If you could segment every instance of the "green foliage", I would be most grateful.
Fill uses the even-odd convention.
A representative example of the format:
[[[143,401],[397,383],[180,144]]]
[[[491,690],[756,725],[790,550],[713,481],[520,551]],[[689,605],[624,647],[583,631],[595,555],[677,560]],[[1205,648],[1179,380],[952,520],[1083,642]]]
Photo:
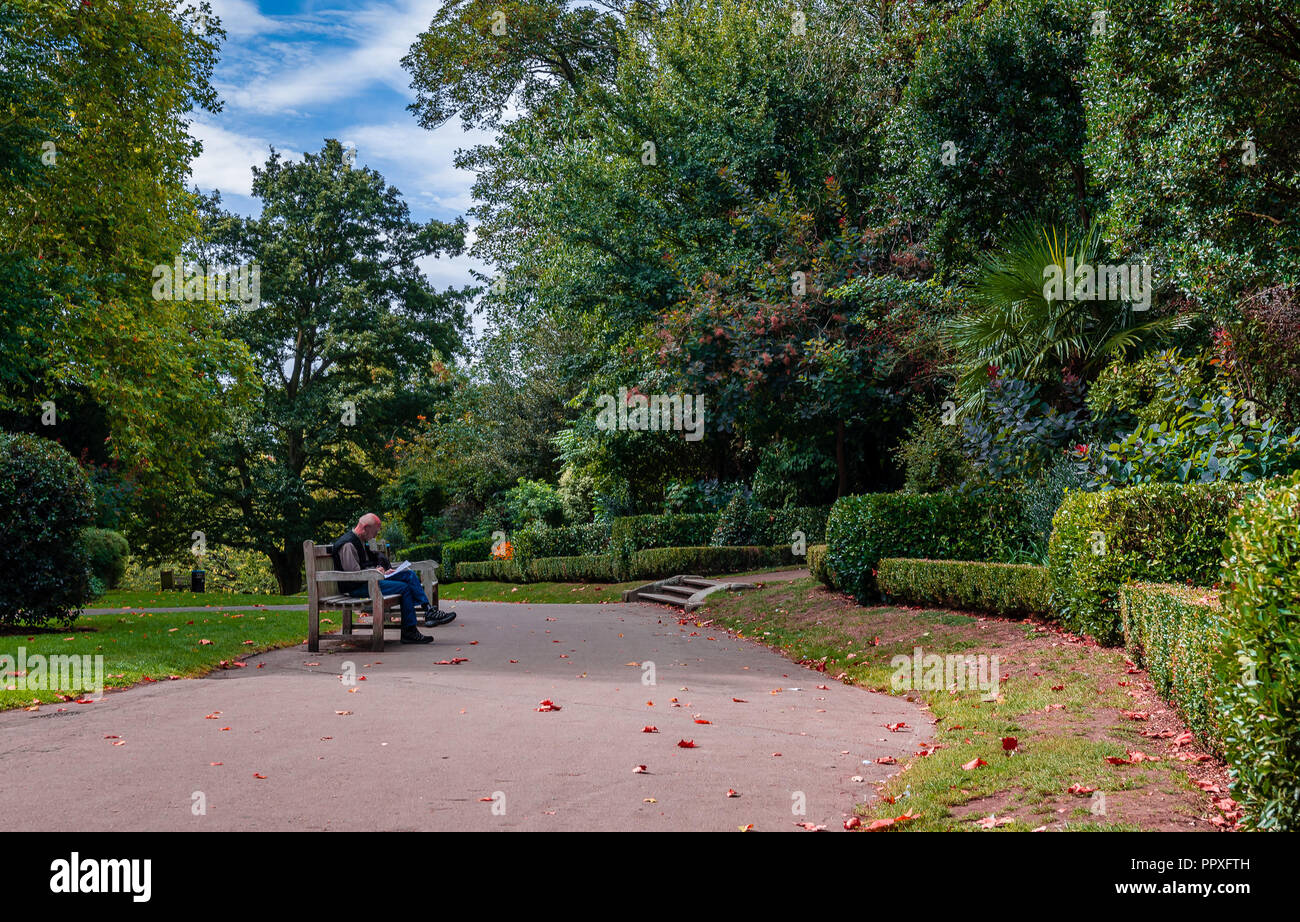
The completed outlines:
[[[611,539],[611,523],[590,523],[581,525],[547,528],[535,525],[526,527],[514,533],[512,542],[514,557],[520,561],[556,557],[573,557],[602,554],[606,551]]]
[[[126,570],[126,561],[129,554],[129,546],[125,537],[118,532],[100,528],[87,528],[82,531],[82,541],[86,550],[92,575],[97,578],[105,590],[117,588]]]
[[[453,571],[449,568],[447,572],[454,572],[454,581],[479,581],[528,582],[527,570],[521,568],[514,559],[504,560],[461,561],[457,563]]]
[[[634,550],[649,548],[691,546],[705,544],[713,534],[719,520],[719,515],[704,513],[700,514],[674,514],[627,516],[614,519],[611,528],[611,545],[616,546],[627,544]]]
[[[0,520],[6,524],[8,565],[0,569],[0,625],[26,624],[39,627],[52,620],[64,626],[72,623],[89,597],[90,562],[81,532],[90,522],[94,507],[92,488],[78,464],[62,447],[49,440],[0,432]]]
[[[1220,309],[1244,292],[1278,282],[1296,283],[1300,267],[1300,225],[1293,219],[1300,207],[1300,138],[1294,128],[1300,105],[1300,15],[1294,5],[1236,0],[1128,0],[1108,7],[1106,33],[1091,40],[1089,76],[1083,87],[1089,125],[1085,158],[1097,186],[1110,192],[1103,217],[1108,237],[1124,252],[1146,250],[1171,284]]]
[[[1233,512],[1250,490],[1245,485],[1230,483],[1202,484],[1151,484],[1097,493],[1069,492],[1056,514],[1049,549],[1053,616],[1070,631],[1093,636],[1101,644],[1116,645],[1123,641],[1118,606],[1118,589],[1124,582],[1184,582],[1208,587],[1217,581],[1222,560],[1222,547]]]
[[[207,553],[199,560],[188,552],[158,560],[147,560],[137,553],[128,558],[120,588],[128,590],[157,593],[161,588],[161,570],[171,570],[176,586],[189,589],[191,570],[196,568],[205,570],[205,591],[274,595],[279,594],[278,583],[265,555],[252,550],[219,545],[207,545]]]
[[[1232,769],[1232,795],[1246,810],[1245,824],[1255,829],[1296,831],[1300,826],[1300,641],[1300,475],[1248,503],[1233,522],[1226,550],[1225,587],[1222,597],[1228,638],[1227,659],[1238,680],[1223,685],[1225,746]]]
[[[838,588],[838,581],[833,570],[828,565],[828,545],[824,544],[808,546],[807,553],[807,562],[810,575],[829,588],[834,589]]]
[[[1004,561],[1023,554],[1031,539],[1013,494],[981,494],[936,493],[932,494],[865,494],[841,498],[833,505],[827,527],[827,565],[835,571],[842,587],[864,603],[872,601],[877,590],[876,573],[881,558],[901,556],[950,560]]]
[[[432,560],[441,562],[443,544],[435,543],[411,544],[402,550],[401,555],[403,559],[414,561]]]
[[[539,558],[531,560],[528,565],[528,574],[530,582],[619,582],[619,574],[612,557],[606,556],[580,555]]]
[[[741,546],[757,543],[761,526],[758,503],[748,491],[738,491],[719,514],[715,528],[709,543],[714,546]],[[686,542],[674,542],[681,545]]]
[[[913,423],[894,455],[905,471],[905,491],[912,493],[927,493],[938,492],[962,486],[972,474],[970,463],[964,450],[959,427],[952,423],[944,425],[941,414],[920,414]]]
[[[985,403],[962,420],[962,436],[972,471],[971,480],[977,483],[1012,481],[1021,483],[1038,479],[1060,459],[1063,449],[1072,445],[1080,427],[1078,409],[1062,411],[1039,396],[1039,387],[1021,380],[996,377],[989,381]],[[1064,385],[1063,403],[1071,404],[1077,401],[1077,380]]]
[[[793,543],[792,533],[800,530],[804,535],[805,546],[824,542],[827,522],[831,506],[792,506],[778,509],[755,508],[750,515],[750,521],[754,532],[753,536],[760,544],[769,545],[789,544]]]
[[[774,547],[754,546],[726,547],[713,546],[703,547],[670,547],[654,548],[638,551],[632,558],[629,579],[658,579],[680,574],[707,575],[734,573],[771,566],[791,565],[802,562],[794,558],[788,545]]]
[[[456,572],[457,565],[463,562],[475,562],[488,561],[491,556],[494,540],[490,537],[484,538],[466,539],[444,543],[441,548],[440,562],[445,573],[452,574]]]
[[[1236,681],[1237,671],[1223,654],[1229,647],[1222,606],[1214,593],[1204,589],[1157,583],[1126,583],[1119,588],[1119,603],[1125,646],[1136,662],[1146,667],[1156,693],[1177,706],[1188,726],[1208,749],[1223,756],[1223,727],[1218,700],[1221,691]]]
[[[1034,565],[964,561],[887,558],[879,561],[877,579],[880,590],[888,597],[910,603],[983,611],[1002,616],[1045,614],[1049,609],[1051,589],[1048,568]]]
[[[1148,420],[1099,451],[1095,460],[1097,484],[1117,486],[1155,482],[1178,483],[1222,481],[1249,482],[1281,475],[1300,469],[1300,426],[1288,433],[1277,418],[1266,415],[1266,410],[1239,396],[1230,381],[1224,377],[1210,384],[1200,384],[1195,373],[1173,351],[1161,354],[1155,362],[1155,384],[1150,403],[1140,411],[1139,418]]]
[[[512,532],[530,525],[556,527],[563,521],[564,511],[563,499],[555,487],[543,481],[520,478],[516,485],[505,491],[503,504]]]

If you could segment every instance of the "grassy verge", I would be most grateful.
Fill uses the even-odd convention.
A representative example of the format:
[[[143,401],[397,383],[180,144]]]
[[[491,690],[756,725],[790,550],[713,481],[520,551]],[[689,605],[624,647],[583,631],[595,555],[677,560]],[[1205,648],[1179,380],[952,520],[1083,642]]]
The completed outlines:
[[[81,616],[70,631],[32,631],[0,635],[0,653],[18,658],[18,648],[23,646],[28,662],[35,655],[62,654],[104,656],[105,688],[124,688],[140,682],[200,676],[216,668],[233,668],[237,659],[257,652],[305,643],[306,624],[303,612],[212,612],[173,613],[129,613]],[[0,710],[62,702],[67,698],[81,697],[75,689],[35,690],[12,688],[18,677],[11,673],[0,677]],[[336,620],[322,625],[323,632],[337,627]]]
[[[306,604],[307,598],[305,593],[293,596],[284,596],[253,593],[166,591],[111,590],[87,604],[87,608],[118,608],[143,609],[165,607],[211,606],[215,608],[236,605],[269,605]]]
[[[1144,673],[1130,666],[1121,650],[1101,648],[1041,624],[917,608],[861,607],[807,578],[746,593],[717,595],[697,615],[766,645],[835,679],[916,700],[933,722],[896,731],[911,735],[913,753],[880,788],[876,798],[859,806],[863,824],[908,813],[918,816],[902,828],[918,830],[1000,829],[1208,829],[1223,823],[1207,792],[1195,782],[1227,790],[1225,766],[1176,739],[1186,730],[1170,707],[1156,698]],[[998,657],[997,695],[941,682],[937,688],[910,689],[896,679],[895,656],[912,657],[917,646],[926,654]]]

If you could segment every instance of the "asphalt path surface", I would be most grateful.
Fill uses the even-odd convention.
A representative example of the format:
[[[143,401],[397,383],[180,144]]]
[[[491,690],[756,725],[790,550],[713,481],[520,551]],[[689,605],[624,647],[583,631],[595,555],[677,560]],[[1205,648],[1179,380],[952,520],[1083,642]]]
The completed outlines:
[[[835,830],[896,766],[877,764],[875,758],[910,754],[930,723],[912,701],[847,686],[707,623],[707,612],[685,621],[676,609],[646,604],[519,604],[457,602],[458,622],[433,630],[434,645],[401,645],[392,629],[384,653],[372,654],[364,631],[355,647],[325,636],[319,655],[291,647],[248,658],[246,666],[197,679],[150,684],[108,694],[96,703],[0,713],[0,815],[10,830],[711,830],[800,831],[801,821]],[[559,709],[538,710],[547,699]]]

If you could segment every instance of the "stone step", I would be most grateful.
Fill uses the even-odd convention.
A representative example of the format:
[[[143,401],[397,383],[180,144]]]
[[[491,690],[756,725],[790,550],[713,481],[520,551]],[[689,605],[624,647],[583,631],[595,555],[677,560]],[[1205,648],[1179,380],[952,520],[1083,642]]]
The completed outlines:
[[[658,592],[676,595],[681,595],[684,599],[698,591],[697,587],[679,584],[668,584],[657,587]]]
[[[671,596],[660,593],[644,592],[637,593],[638,600],[645,601],[651,601],[683,608],[687,598],[680,596]]]

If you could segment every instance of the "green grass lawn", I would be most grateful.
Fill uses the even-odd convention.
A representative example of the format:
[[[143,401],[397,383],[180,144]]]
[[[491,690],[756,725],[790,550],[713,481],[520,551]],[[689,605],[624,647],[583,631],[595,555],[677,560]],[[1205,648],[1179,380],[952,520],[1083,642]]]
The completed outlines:
[[[453,601],[480,601],[553,604],[567,603],[571,604],[621,601],[623,590],[645,585],[648,579],[629,582],[610,584],[531,583],[526,584],[486,581],[469,581],[440,584],[440,607],[449,607]]]
[[[153,608],[207,606],[218,607],[236,605],[259,605],[306,604],[307,598],[305,593],[293,596],[284,596],[253,593],[166,591],[155,591],[119,590],[110,590],[87,604],[86,608],[127,608],[139,610]]]
[[[60,654],[104,656],[105,688],[124,687],[148,680],[199,676],[249,654],[304,643],[307,627],[303,612],[225,612],[215,609],[210,612],[82,615],[71,630],[22,631],[0,635],[0,652],[17,658],[20,645],[26,649],[26,656]],[[11,689],[16,676],[0,676],[0,709],[31,706],[37,698],[41,704],[62,704],[59,693],[76,697],[74,689],[42,691]],[[322,626],[322,633],[337,628],[337,617]]]
[[[863,607],[806,579],[749,592],[713,596],[695,615],[770,646],[799,663],[824,669],[824,682],[841,681],[909,698],[924,705],[929,722],[896,730],[912,754],[898,757],[899,770],[878,789],[876,798],[859,806],[862,823],[914,815],[902,828],[921,830],[976,830],[980,820],[993,815],[1002,829],[1205,829],[1206,796],[1193,787],[1186,772],[1190,762],[1178,761],[1163,740],[1141,737],[1140,731],[1157,725],[1124,717],[1124,710],[1166,714],[1161,703],[1141,690],[1144,677],[1130,672],[1123,651],[1082,644],[1036,623],[911,608]],[[911,656],[918,645],[926,654],[998,656],[1000,679],[996,700],[975,689],[918,690],[894,688],[892,657]],[[1105,814],[1093,814],[1090,793],[1070,794],[1073,784],[1104,793]],[[1107,757],[1125,757],[1130,750],[1159,757],[1159,761],[1109,764]],[[885,727],[866,727],[863,732],[889,736]],[[1171,714],[1161,724],[1183,730]]]

